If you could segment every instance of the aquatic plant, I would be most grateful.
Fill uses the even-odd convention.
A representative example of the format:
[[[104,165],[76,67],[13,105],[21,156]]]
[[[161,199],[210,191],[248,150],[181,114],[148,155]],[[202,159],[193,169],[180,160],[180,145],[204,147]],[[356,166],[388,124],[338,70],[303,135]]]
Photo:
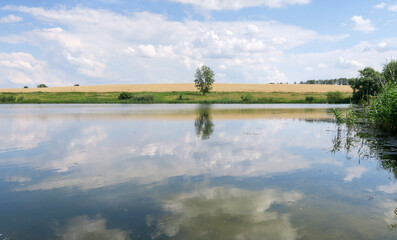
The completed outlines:
[[[341,109],[335,108],[334,108],[331,110],[335,118],[337,123],[340,124],[344,122],[343,114]]]
[[[395,82],[394,84],[390,84],[386,86],[376,98],[371,99],[367,108],[367,112],[369,117],[369,120],[376,125],[388,131],[392,131],[397,132],[397,85]]]

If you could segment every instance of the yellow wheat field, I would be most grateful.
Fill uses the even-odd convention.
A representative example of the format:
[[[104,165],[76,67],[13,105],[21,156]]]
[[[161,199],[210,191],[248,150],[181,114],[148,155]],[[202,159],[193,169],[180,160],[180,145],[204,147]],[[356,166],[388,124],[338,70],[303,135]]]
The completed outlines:
[[[99,85],[95,86],[61,87],[37,88],[0,89],[0,92],[10,92],[14,93],[19,92],[39,92],[37,91],[46,92],[123,92],[121,91],[130,92],[160,92],[183,91],[197,91],[193,83],[172,83],[168,84],[139,84],[117,85]],[[215,83],[212,91],[219,92],[294,92],[298,93],[309,92],[313,92],[320,93],[333,91],[348,92],[352,92],[351,86],[329,85],[297,84],[241,84]]]

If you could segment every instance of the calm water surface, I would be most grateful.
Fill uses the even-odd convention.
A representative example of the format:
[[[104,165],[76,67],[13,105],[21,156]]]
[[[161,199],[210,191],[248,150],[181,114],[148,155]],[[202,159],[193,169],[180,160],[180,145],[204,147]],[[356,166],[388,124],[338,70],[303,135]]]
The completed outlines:
[[[241,239],[397,239],[397,184],[392,160],[386,164],[370,153],[370,147],[358,140],[342,139],[350,132],[343,126],[337,126],[330,112],[332,105],[214,105],[210,106],[188,105],[0,105],[0,239]]]

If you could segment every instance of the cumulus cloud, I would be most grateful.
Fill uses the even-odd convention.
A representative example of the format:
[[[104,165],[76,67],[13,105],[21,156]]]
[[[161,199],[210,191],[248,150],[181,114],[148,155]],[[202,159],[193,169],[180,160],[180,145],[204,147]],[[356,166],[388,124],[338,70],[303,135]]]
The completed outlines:
[[[81,84],[117,83],[148,83],[185,82],[192,78],[192,72],[203,64],[209,65],[220,77],[217,82],[243,82],[258,83],[297,81],[319,78],[355,77],[358,70],[364,66],[372,66],[376,68],[392,56],[397,55],[395,39],[377,39],[376,43],[364,42],[350,48],[334,50],[326,52],[307,52],[293,53],[297,47],[304,48],[311,43],[334,43],[350,36],[348,35],[322,35],[312,30],[274,21],[234,21],[230,22],[189,20],[175,21],[164,15],[147,12],[137,12],[127,15],[105,10],[100,10],[82,7],[53,9],[33,8],[22,6],[8,6],[3,9],[33,16],[35,26],[29,31],[0,36],[0,41],[9,44],[27,44],[41,49],[46,59],[41,61],[44,71],[41,77],[44,81],[52,81],[58,79],[65,83],[73,79]],[[22,70],[3,62],[2,68],[7,80],[2,79],[3,85],[32,84],[37,82],[39,77]],[[359,25],[358,30],[367,31],[371,29],[372,24],[360,16],[354,16]],[[310,69],[321,69],[321,71],[310,71]],[[41,60],[31,54],[37,61]],[[51,82],[46,85],[55,86]]]
[[[51,86],[58,86],[64,83],[58,79],[58,77],[53,75],[54,73],[48,66],[48,62],[36,59],[35,57],[28,53],[22,52],[12,52],[10,53],[0,52],[0,72],[3,77],[0,81],[4,84],[25,85],[34,85],[42,83],[46,83],[51,82]]]
[[[187,20],[180,22],[169,20],[166,16],[147,12],[139,12],[129,15],[124,15],[109,11],[78,7],[70,9],[55,9],[33,8],[22,6],[7,6],[2,9],[33,15],[41,26],[51,24],[52,28],[36,26],[33,30],[18,34],[2,36],[0,40],[9,44],[16,43],[23,44],[25,43],[42,48],[51,59],[47,60],[58,69],[63,66],[61,70],[78,77],[88,77],[96,81],[118,80],[137,83],[156,82],[185,82],[193,70],[204,63],[213,67],[216,72],[223,74],[225,81],[234,82],[253,82],[259,83],[287,81],[288,77],[279,66],[288,59],[285,52],[313,41],[333,42],[345,37],[321,35],[313,31],[294,26],[273,21],[255,21],[211,22]],[[273,6],[281,6],[295,1],[267,1]]]
[[[356,31],[364,32],[366,33],[373,32],[375,29],[376,28],[372,25],[371,20],[367,19],[365,19],[361,16],[353,16],[351,19],[353,22],[354,23],[353,28]]]
[[[172,0],[170,1],[186,4],[190,4],[199,8],[209,10],[214,10],[218,11],[225,10],[236,10],[253,7],[264,6],[271,8],[280,8],[285,7],[291,5],[302,5],[309,4],[312,0],[201,0],[203,1],[197,0]]]

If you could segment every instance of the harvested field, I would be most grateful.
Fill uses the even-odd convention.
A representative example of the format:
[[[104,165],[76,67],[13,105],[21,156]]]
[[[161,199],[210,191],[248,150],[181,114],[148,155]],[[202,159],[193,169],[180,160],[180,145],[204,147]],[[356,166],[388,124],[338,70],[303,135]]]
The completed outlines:
[[[139,84],[117,85],[80,86],[76,87],[58,87],[40,88],[0,89],[0,92],[23,93],[42,91],[40,92],[123,92],[121,91],[130,92],[170,92],[174,91],[178,92],[197,91],[193,83],[181,83],[175,84]],[[214,85],[213,91],[216,92],[289,92],[298,93],[311,92],[322,93],[335,91],[346,92],[350,93],[352,90],[350,86],[344,85],[323,85],[301,84],[236,84],[218,83]]]

